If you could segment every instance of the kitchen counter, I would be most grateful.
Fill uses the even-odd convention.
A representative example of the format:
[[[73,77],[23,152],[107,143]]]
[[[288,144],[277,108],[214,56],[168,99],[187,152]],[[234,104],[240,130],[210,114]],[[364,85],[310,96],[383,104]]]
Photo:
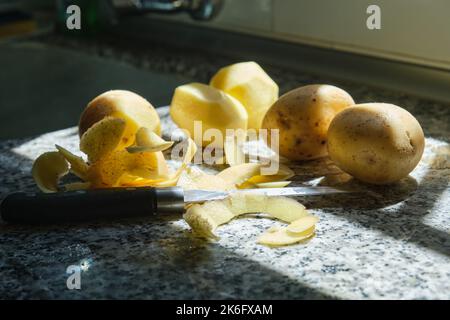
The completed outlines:
[[[132,219],[65,226],[43,226],[27,227],[0,223],[0,298],[53,298],[76,299],[84,298],[215,299],[232,298],[269,299],[450,299],[450,146],[450,106],[404,94],[311,74],[300,74],[268,64],[264,67],[279,85],[281,92],[309,83],[331,83],[347,89],[358,102],[380,101],[393,103],[405,107],[416,116],[422,125],[427,138],[425,156],[411,175],[393,186],[371,187],[350,180],[342,185],[363,191],[356,195],[317,197],[299,200],[320,218],[315,237],[306,243],[280,248],[269,248],[255,243],[257,236],[272,225],[280,223],[260,216],[240,218],[218,228],[219,241],[207,242],[193,236],[185,222],[177,216]],[[118,59],[138,68],[182,76],[190,81],[206,81],[217,68],[234,61],[226,56],[210,58],[197,51],[187,55],[160,47],[144,54],[105,43],[94,46],[82,41],[69,43],[46,39],[45,43],[73,48],[106,60]],[[41,153],[53,149],[55,142],[76,152],[78,140],[76,128],[69,128],[27,138],[0,141],[0,199],[12,191],[37,191],[29,172],[33,159]],[[336,169],[327,159],[317,161],[292,164],[297,174],[295,183],[335,185]],[[81,266],[81,290],[70,290],[66,288],[67,268],[71,265]],[[167,134],[169,130],[168,108],[158,108]]]

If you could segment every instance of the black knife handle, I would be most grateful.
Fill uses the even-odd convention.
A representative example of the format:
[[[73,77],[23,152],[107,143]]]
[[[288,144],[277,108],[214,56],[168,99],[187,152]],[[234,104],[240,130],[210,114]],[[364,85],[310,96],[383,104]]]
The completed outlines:
[[[4,221],[12,223],[41,224],[50,223],[104,220],[118,218],[153,215],[164,212],[173,213],[183,212],[184,206],[184,197],[182,189],[177,187],[160,189],[148,187],[138,188],[116,188],[48,193],[14,193],[7,196],[2,202],[0,208],[1,217]]]

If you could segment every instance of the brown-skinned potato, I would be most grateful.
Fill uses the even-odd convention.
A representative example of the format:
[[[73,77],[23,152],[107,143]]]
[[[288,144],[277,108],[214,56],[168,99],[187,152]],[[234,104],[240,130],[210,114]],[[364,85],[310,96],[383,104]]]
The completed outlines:
[[[295,89],[283,95],[274,103],[265,116],[263,121],[262,128],[269,129],[279,129],[279,154],[291,160],[309,160],[327,156],[327,133],[329,125],[334,116],[340,111],[354,104],[354,101],[348,93],[341,89],[334,86],[318,84],[316,85],[309,85]]]
[[[381,103],[368,103],[356,105],[339,113],[332,121],[328,133],[328,148],[330,157],[339,168],[356,178],[365,182],[376,184],[387,184],[395,182],[408,175],[418,164],[423,154],[425,141],[422,129],[418,121],[406,110],[393,104]]]

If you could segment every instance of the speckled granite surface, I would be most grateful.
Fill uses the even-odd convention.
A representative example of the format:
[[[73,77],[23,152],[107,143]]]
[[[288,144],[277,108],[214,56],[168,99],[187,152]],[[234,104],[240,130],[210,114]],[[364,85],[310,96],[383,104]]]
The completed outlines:
[[[272,249],[256,244],[256,237],[270,226],[279,222],[262,218],[241,218],[219,228],[220,241],[208,242],[193,237],[184,221],[175,216],[162,217],[156,220],[146,218],[66,226],[25,227],[0,224],[0,298],[194,298],[214,299],[229,298],[321,299],[325,298],[388,299],[450,299],[450,177],[449,140],[450,106],[395,93],[308,75],[300,75],[268,66],[268,71],[280,83],[282,92],[298,85],[315,82],[335,83],[348,89],[357,101],[382,101],[396,103],[409,109],[420,121],[427,136],[427,148],[423,159],[411,176],[391,187],[369,187],[350,181],[343,185],[372,192],[349,196],[316,197],[302,200],[320,219],[316,237],[304,244]],[[76,152],[78,139],[74,127],[27,139],[0,142],[0,198],[13,191],[36,189],[29,173],[32,160],[42,152],[51,150],[56,142]],[[159,49],[144,58],[125,51],[124,55],[141,62],[144,68],[177,72],[203,82],[220,65],[230,62],[224,57],[206,59],[199,53],[186,58],[175,52]],[[335,168],[326,159],[319,162],[300,163],[293,166],[298,174],[297,182],[333,184],[333,178],[321,179],[324,174],[335,173]],[[66,267],[74,264],[82,266],[81,290],[67,290],[66,285]],[[106,46],[99,51],[114,50]],[[167,110],[159,109],[163,117]]]

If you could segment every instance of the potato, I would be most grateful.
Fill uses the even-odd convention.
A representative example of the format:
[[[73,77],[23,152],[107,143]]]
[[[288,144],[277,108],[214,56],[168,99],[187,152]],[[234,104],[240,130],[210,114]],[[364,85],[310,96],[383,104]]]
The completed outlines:
[[[222,91],[201,83],[190,83],[192,84],[183,85],[176,88],[170,107],[170,114],[172,119],[179,127],[188,131],[191,137],[195,137],[196,142],[200,142],[204,146],[218,147],[223,148],[223,140],[226,135],[226,129],[239,129],[246,130],[248,118],[247,112],[240,102],[231,96]],[[220,141],[211,141],[204,139],[204,132],[210,129],[218,129],[222,135]],[[194,122],[199,121],[202,130],[194,134]],[[200,138],[195,135],[202,135]]]
[[[358,179],[367,182],[377,184],[388,184],[397,181],[406,176],[416,167],[422,156],[424,149],[424,135],[420,124],[409,112],[393,104],[377,103],[368,103],[356,105],[341,112],[332,120],[328,133],[328,145],[329,155],[339,168]]]
[[[222,90],[239,100],[246,109],[248,114],[248,128],[257,129],[261,128],[262,121],[267,111],[278,98],[278,94],[279,90],[277,85],[257,63],[251,61],[238,63],[222,68],[211,78],[210,85],[214,87]]]
[[[120,118],[126,121],[126,127],[122,139],[121,145],[118,146],[119,149],[129,146],[134,143],[135,135],[139,128],[144,127],[160,135],[161,131],[159,117],[156,111],[150,103],[142,97],[132,92],[124,90],[110,90],[98,96],[90,102],[82,114],[79,121],[79,133],[80,137],[93,125],[106,117]]]
[[[279,129],[279,153],[286,158],[293,160],[308,160],[322,157],[327,155],[327,133],[330,122],[339,111],[354,104],[354,101],[350,95],[342,89],[329,85],[308,85],[288,92],[275,102],[264,117],[262,128],[269,129]]]

